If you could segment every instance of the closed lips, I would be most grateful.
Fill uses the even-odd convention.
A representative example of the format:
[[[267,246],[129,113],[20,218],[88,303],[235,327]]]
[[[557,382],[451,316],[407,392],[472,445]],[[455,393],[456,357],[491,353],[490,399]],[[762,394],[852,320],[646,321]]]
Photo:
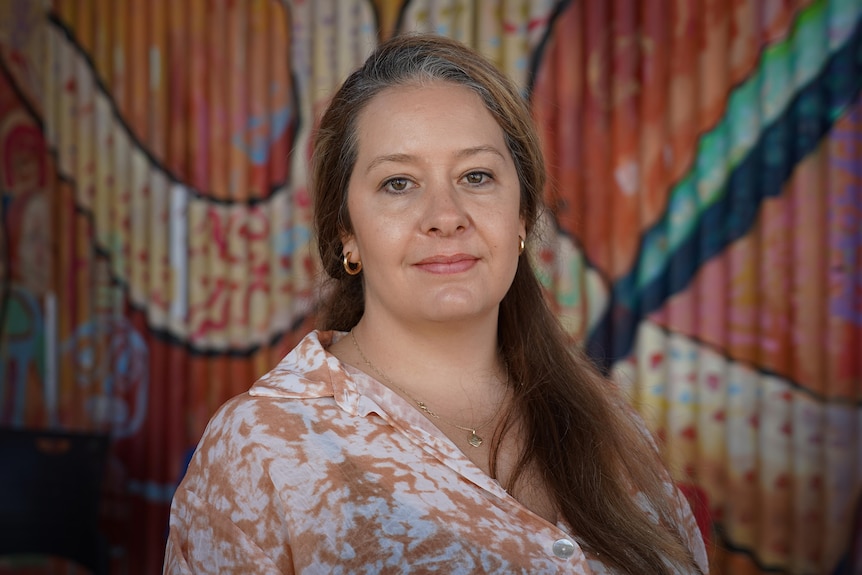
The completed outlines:
[[[478,260],[475,256],[464,254],[457,254],[448,256],[433,256],[422,260],[414,264],[419,268],[432,273],[457,273],[468,270],[473,267]]]

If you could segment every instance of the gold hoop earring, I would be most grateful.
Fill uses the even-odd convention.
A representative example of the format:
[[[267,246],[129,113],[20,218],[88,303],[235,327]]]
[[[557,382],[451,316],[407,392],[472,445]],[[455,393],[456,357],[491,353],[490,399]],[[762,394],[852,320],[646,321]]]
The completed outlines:
[[[519,236],[519,247],[518,254],[519,256],[524,253],[525,247],[525,241],[523,237]]]
[[[349,261],[349,258],[352,252],[348,252],[343,255],[343,266],[345,270],[349,275],[354,276],[360,273],[362,269],[362,265],[361,261],[357,262],[354,264]]]

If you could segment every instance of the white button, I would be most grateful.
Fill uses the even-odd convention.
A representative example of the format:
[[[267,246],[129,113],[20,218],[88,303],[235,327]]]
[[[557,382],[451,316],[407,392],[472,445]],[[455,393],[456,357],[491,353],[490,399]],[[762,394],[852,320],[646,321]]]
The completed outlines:
[[[557,557],[565,559],[571,557],[575,551],[575,547],[573,542],[567,539],[560,539],[555,541],[552,548],[554,553]]]

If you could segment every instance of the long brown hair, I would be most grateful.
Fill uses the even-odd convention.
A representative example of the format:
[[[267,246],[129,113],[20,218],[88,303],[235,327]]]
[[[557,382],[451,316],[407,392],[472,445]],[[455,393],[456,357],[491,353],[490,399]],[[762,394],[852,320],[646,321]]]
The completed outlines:
[[[570,341],[550,309],[530,263],[528,249],[520,258],[513,283],[500,305],[497,346],[509,369],[514,402],[492,446],[492,472],[496,467],[496,453],[504,433],[516,420],[522,422],[527,437],[508,487],[511,492],[527,469],[537,469],[556,505],[583,547],[627,573],[672,573],[676,569],[699,572],[676,523],[674,495],[668,487],[669,478],[647,433],[631,418],[631,408],[614,385],[599,375],[591,363]],[[330,280],[317,317],[321,328],[347,331],[357,324],[365,310],[362,277],[348,275],[343,268],[341,237],[353,231],[347,207],[348,184],[357,155],[357,120],[359,113],[376,94],[389,87],[444,81],[455,83],[475,91],[502,129],[521,184],[521,211],[530,239],[542,209],[542,196],[546,175],[540,146],[529,109],[513,83],[485,58],[455,40],[433,35],[405,34],[381,44],[358,70],[350,75],[333,97],[316,131],[312,168],[316,240],[322,265]],[[636,490],[647,503],[648,511],[638,505],[632,495]]]

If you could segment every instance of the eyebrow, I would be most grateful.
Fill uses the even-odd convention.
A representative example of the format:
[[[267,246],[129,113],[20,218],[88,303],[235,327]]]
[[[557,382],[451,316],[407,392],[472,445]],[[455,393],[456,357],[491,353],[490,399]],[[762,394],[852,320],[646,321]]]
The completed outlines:
[[[395,163],[409,163],[417,160],[416,156],[409,154],[398,153],[379,156],[373,159],[368,165],[365,172],[368,173],[376,167],[382,164],[390,162]],[[496,155],[505,161],[505,157],[496,147],[488,145],[482,145],[463,149],[456,152],[456,158],[463,158],[485,153],[490,153]]]

